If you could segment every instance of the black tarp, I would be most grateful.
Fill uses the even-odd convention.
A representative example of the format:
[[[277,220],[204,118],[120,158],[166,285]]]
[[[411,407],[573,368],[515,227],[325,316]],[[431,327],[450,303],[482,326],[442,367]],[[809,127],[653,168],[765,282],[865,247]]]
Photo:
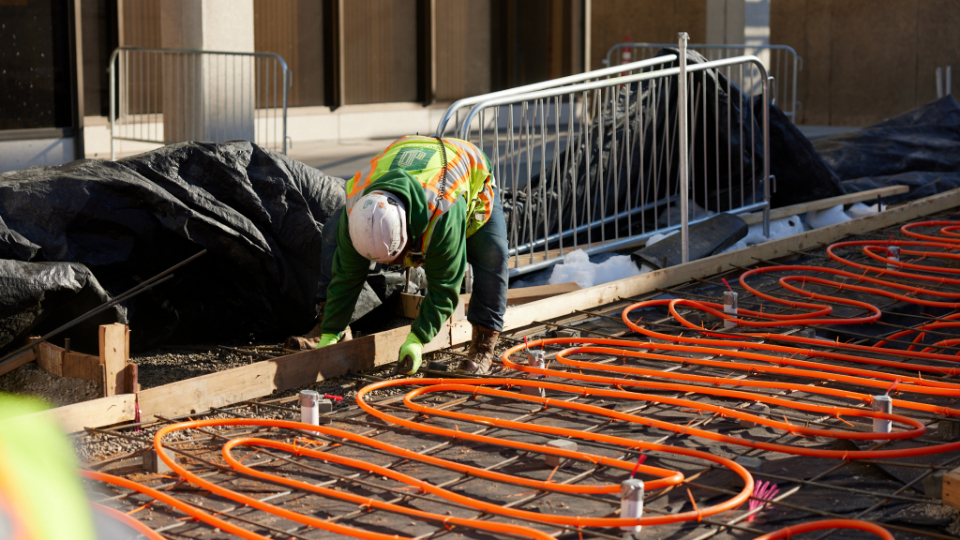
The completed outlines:
[[[838,196],[846,193],[837,175],[817,152],[811,143],[777,106],[771,104],[769,112],[770,160],[770,174],[775,177],[775,190],[771,189],[771,206],[775,208]],[[757,116],[762,118],[762,99],[758,99],[753,103]]]
[[[170,340],[239,339],[251,334],[276,338],[308,330],[317,312],[315,298],[320,270],[321,230],[328,217],[344,203],[343,182],[289,158],[247,142],[237,141],[221,144],[185,142],[119,161],[82,160],[56,167],[36,167],[0,175],[0,258],[29,262],[77,262],[62,269],[29,270],[38,274],[47,271],[46,285],[35,285],[47,298],[46,303],[16,289],[24,282],[6,278],[11,274],[0,271],[0,302],[14,302],[23,295],[33,304],[33,324],[24,324],[8,306],[0,325],[0,346],[10,345],[12,339],[49,330],[68,310],[50,303],[54,292],[66,303],[69,290],[97,302],[118,294],[205,248],[209,253],[174,273],[175,277],[124,304],[131,328],[132,347],[143,348]],[[43,312],[56,308],[58,316],[45,318]],[[84,333],[64,334],[76,342]],[[12,274],[20,271],[6,263]]]
[[[872,126],[849,133],[814,140],[813,146],[841,179],[846,190],[852,192],[893,185],[908,185],[912,190],[907,194],[883,199],[887,202],[896,202],[924,197],[960,186],[960,106],[951,95],[937,100]]]
[[[88,311],[91,307],[101,305],[111,298],[90,271],[84,265],[73,263],[43,262],[24,262],[12,260],[0,260],[0,343],[5,344],[13,342],[19,337],[41,333],[56,328]],[[126,313],[122,306],[115,306],[79,324],[70,335],[72,347],[81,350],[98,351],[98,325],[116,322],[127,323]]]

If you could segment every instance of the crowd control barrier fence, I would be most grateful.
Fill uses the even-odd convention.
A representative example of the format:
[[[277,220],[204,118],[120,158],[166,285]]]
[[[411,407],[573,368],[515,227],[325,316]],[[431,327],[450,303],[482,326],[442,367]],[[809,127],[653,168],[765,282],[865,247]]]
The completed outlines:
[[[151,48],[121,47],[114,50],[109,63],[111,159],[116,157],[116,140],[164,144],[189,141],[223,142],[231,140],[248,140],[261,146],[287,153],[287,94],[292,74],[281,56],[271,53],[251,53]]]
[[[792,47],[785,45],[710,44],[689,44],[688,49],[698,52],[708,60],[715,60],[744,55],[754,55],[761,59],[768,74],[774,78],[776,85],[770,92],[772,103],[776,104],[792,122],[796,123],[796,115],[798,110],[797,89],[798,76],[803,67],[803,60]],[[677,44],[635,43],[627,43],[615,44],[608,52],[603,64],[611,67],[631,63],[651,57],[665,48],[676,48]]]
[[[476,143],[490,159],[507,218],[511,275],[519,275],[548,267],[563,260],[563,255],[579,248],[591,254],[634,246],[655,235],[681,230],[685,261],[688,257],[689,226],[717,212],[764,212],[764,233],[769,235],[770,164],[764,157],[769,155],[769,80],[761,60],[754,56],[741,56],[688,64],[682,55],[668,55],[631,64],[631,74],[603,69],[568,78],[462,100],[451,106],[437,130],[441,134],[456,117],[456,135]],[[458,110],[470,106],[469,112],[458,118]]]

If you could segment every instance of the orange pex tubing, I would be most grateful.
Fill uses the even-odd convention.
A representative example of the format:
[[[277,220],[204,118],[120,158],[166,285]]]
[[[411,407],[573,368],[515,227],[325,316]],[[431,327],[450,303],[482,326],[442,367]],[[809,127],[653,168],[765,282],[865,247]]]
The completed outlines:
[[[391,387],[411,387],[402,400],[407,408],[424,416],[614,445],[624,450],[661,452],[704,460],[726,468],[744,480],[740,492],[717,504],[680,513],[647,515],[639,519],[548,514],[499,505],[448,490],[430,482],[375,464],[325,451],[322,446],[307,446],[253,437],[231,439],[221,448],[224,462],[239,473],[352,503],[363,509],[380,509],[439,524],[447,528],[466,527],[497,535],[503,534],[546,540],[552,536],[529,526],[437,514],[275,475],[244,464],[231,454],[236,447],[268,449],[369,472],[480,512],[552,525],[578,528],[649,526],[701,519],[737,509],[750,498],[755,483],[748,471],[734,461],[698,450],[573,429],[541,425],[428,406],[419,398],[435,392],[481,395],[563,409],[608,420],[661,429],[713,441],[786,454],[845,459],[908,457],[960,450],[960,442],[890,450],[844,451],[792,446],[727,435],[570,400],[519,393],[517,388],[535,387],[568,397],[588,397],[662,404],[745,420],[796,435],[875,441],[914,439],[926,434],[925,424],[909,416],[848,406],[826,406],[754,392],[758,388],[808,392],[868,406],[878,394],[897,392],[894,408],[960,418],[960,410],[913,401],[899,396],[960,396],[960,385],[940,377],[960,375],[960,357],[936,351],[939,347],[960,344],[960,338],[924,344],[929,331],[960,326],[959,313],[895,333],[869,346],[768,333],[762,329],[809,324],[862,324],[877,321],[882,312],[871,303],[808,290],[808,283],[926,306],[958,309],[960,294],[929,288],[941,284],[960,285],[960,269],[922,265],[923,260],[960,261],[960,222],[930,221],[902,226],[906,241],[847,241],[829,246],[826,254],[848,270],[812,266],[780,265],[750,269],[739,276],[740,286],[759,299],[791,309],[788,314],[739,309],[735,315],[724,313],[722,303],[681,299],[653,300],[635,303],[621,312],[626,327],[650,340],[571,338],[542,339],[508,349],[501,360],[506,368],[527,373],[527,378],[480,378],[470,379],[408,378],[378,382],[359,390],[356,401],[365,412],[387,423],[429,435],[567,458],[640,475],[648,492],[682,484],[681,472],[627,460],[502,438],[408,420],[381,409],[364,398],[373,391]],[[154,443],[159,456],[184,480],[225,498],[307,526],[356,538],[378,540],[407,538],[374,532],[303,514],[250,497],[204,479],[174,461],[161,451],[163,438],[173,432],[207,427],[256,426],[308,431],[410,460],[488,480],[557,493],[612,494],[620,492],[620,484],[565,484],[512,475],[420,453],[350,431],[289,421],[244,418],[195,420],[166,426],[157,433]],[[835,418],[854,417],[889,420],[898,428],[888,434],[804,426],[752,414],[745,410],[644,392],[667,390],[767,404]],[[162,492],[123,478],[85,470],[85,477],[138,491],[221,530],[249,540],[264,537]],[[810,384],[715,377],[625,365],[628,358],[717,367],[745,374],[781,375],[810,380]],[[807,532],[839,528],[859,530],[890,540],[894,537],[879,525],[857,520],[834,519],[811,522],[765,534],[755,540],[776,540]],[[662,305],[686,331],[677,335],[654,331],[633,320],[636,311]],[[691,322],[678,311],[682,307],[761,331],[732,334],[713,332]],[[571,345],[556,353],[555,361],[568,369],[536,368],[514,356],[547,343]],[[804,301],[779,297],[750,286],[752,275],[782,273],[778,285]],[[834,309],[826,302],[863,309],[863,316],[827,319]],[[837,253],[841,249],[859,249],[879,266],[851,261]],[[580,353],[624,358],[623,364],[597,363],[573,358]],[[131,517],[106,511],[150,538],[162,538]],[[823,381],[864,387],[869,394],[820,385]],[[889,260],[891,245],[911,261]],[[940,227],[939,236],[916,232],[920,227]],[[908,348],[891,348],[892,340],[910,340]],[[855,363],[858,367],[823,363],[821,359]],[[884,372],[883,368],[902,369],[917,376]],[[935,361],[937,365],[916,365],[913,360]]]

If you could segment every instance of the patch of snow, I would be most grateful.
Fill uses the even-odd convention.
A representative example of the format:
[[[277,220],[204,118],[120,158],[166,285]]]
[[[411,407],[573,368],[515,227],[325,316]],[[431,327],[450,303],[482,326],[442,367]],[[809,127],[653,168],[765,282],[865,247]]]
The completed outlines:
[[[652,271],[649,267],[643,269],[638,268],[629,255],[619,255],[607,253],[597,256],[597,260],[604,259],[600,262],[591,262],[590,257],[581,249],[565,254],[563,262],[554,266],[548,284],[557,284],[575,282],[582,288],[586,288]]]
[[[843,211],[843,205],[838,205],[824,210],[807,212],[804,216],[804,221],[813,229],[815,229],[840,223],[853,219]]]
[[[857,218],[878,213],[877,204],[868,206],[863,203],[859,202],[852,205],[844,212],[852,218]],[[886,210],[886,205],[881,205],[880,211]]]
[[[762,223],[751,225],[746,236],[735,244],[720,253],[725,253],[750,246],[765,242],[772,239],[777,239],[805,232],[805,227],[799,216],[790,216],[792,217],[771,221],[770,224],[770,238],[764,237]]]

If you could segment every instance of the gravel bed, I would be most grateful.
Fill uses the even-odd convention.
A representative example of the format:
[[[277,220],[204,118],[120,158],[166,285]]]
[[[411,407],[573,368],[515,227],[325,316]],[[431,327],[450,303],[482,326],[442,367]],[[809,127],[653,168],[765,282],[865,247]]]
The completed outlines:
[[[55,407],[63,406],[99,398],[102,394],[101,385],[95,382],[74,378],[58,377],[41,369],[35,362],[30,362],[0,377],[0,391],[10,393],[40,397]]]
[[[138,380],[142,389],[150,388],[250,364],[263,358],[221,349],[211,346],[191,346],[189,347],[167,347],[153,350],[131,356],[131,363],[138,364]]]

